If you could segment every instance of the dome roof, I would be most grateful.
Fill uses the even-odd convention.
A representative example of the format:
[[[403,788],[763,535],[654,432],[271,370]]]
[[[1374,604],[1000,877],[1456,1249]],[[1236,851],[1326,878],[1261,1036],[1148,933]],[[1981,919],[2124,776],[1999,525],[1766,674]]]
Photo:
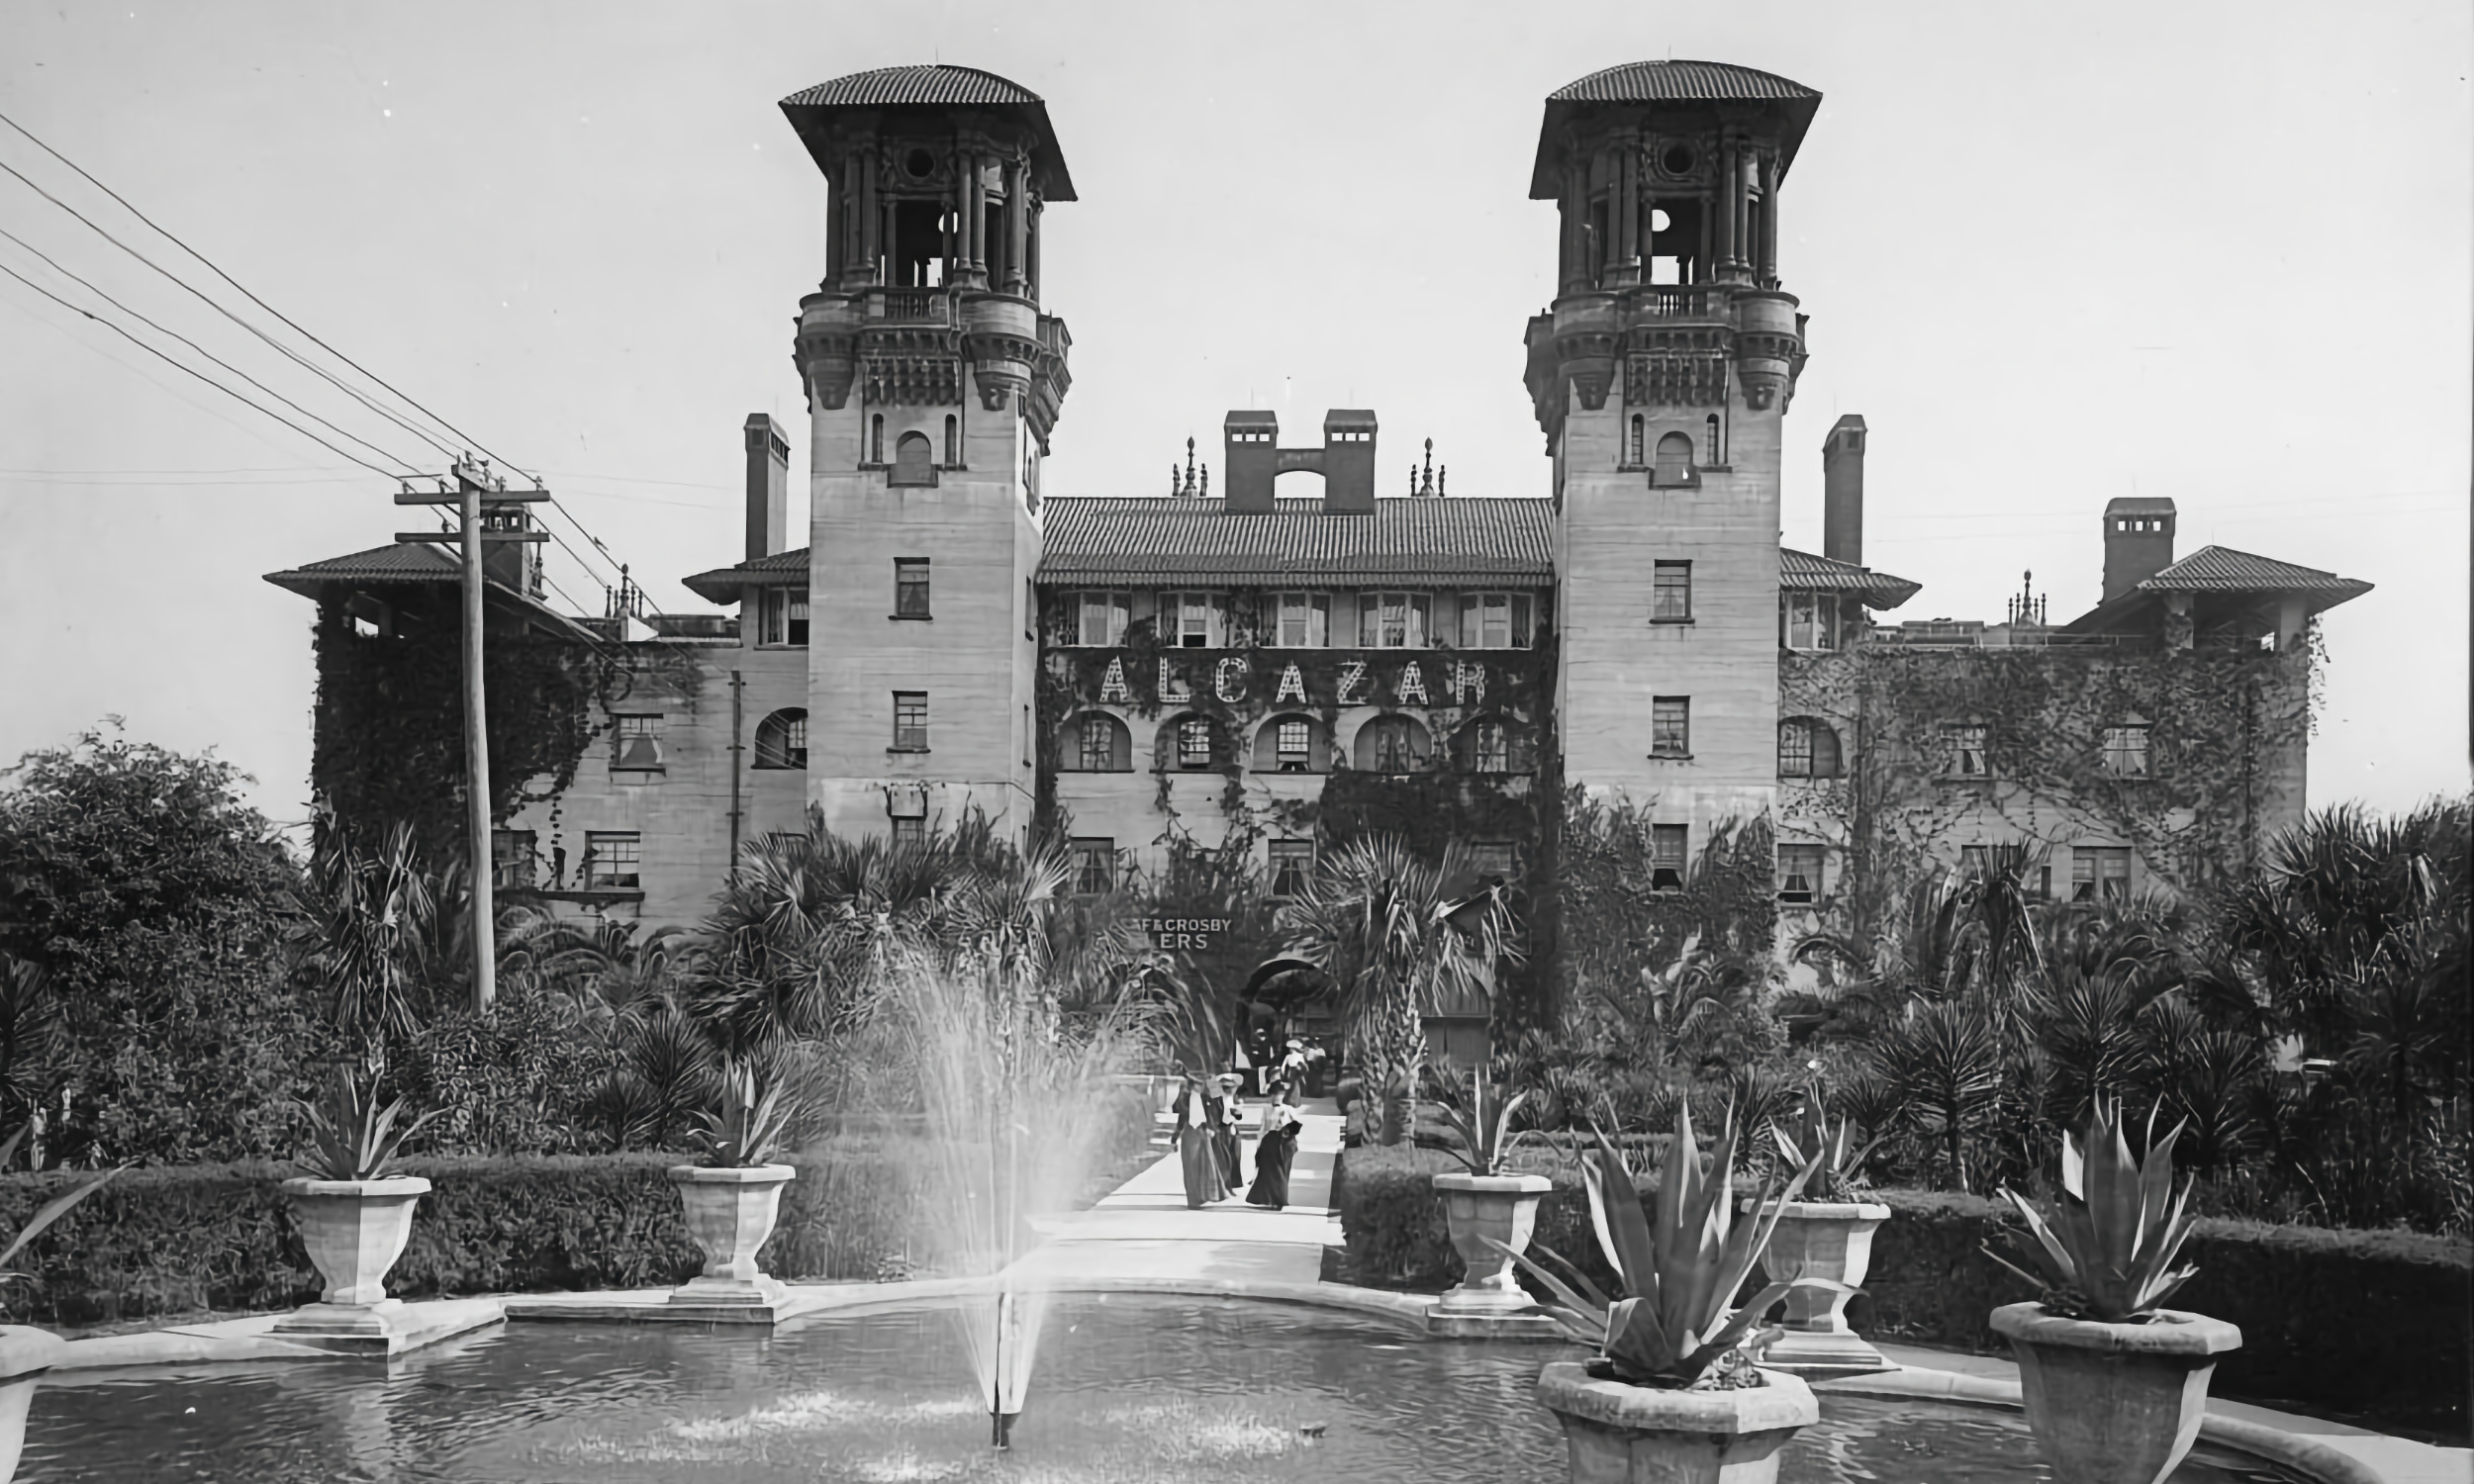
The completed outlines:
[[[1033,136],[1031,163],[1044,201],[1076,200],[1070,177],[1041,97],[1009,79],[976,68],[942,64],[913,64],[861,71],[817,84],[781,100],[781,107],[821,170],[832,173],[837,146],[830,141],[836,117],[844,111],[893,110],[983,109],[1013,116],[1028,125]]]
[[[1533,176],[1530,199],[1556,199],[1560,193],[1558,154],[1563,127],[1577,116],[1597,108],[1631,105],[1747,103],[1767,106],[1780,121],[1781,175],[1792,160],[1822,96],[1819,92],[1775,74],[1727,63],[1696,60],[1633,61],[1595,71],[1548,95]]]

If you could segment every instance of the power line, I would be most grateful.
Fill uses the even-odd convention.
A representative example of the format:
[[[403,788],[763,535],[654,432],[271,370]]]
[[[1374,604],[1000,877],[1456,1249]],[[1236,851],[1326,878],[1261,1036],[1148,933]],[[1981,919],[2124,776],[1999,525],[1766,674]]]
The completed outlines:
[[[282,344],[183,279],[135,248],[67,203],[52,195],[39,184],[4,161],[0,161],[0,170],[18,179],[46,200],[69,215],[137,260],[182,289],[285,356],[325,380],[349,397],[425,442],[440,453],[452,457],[453,450],[426,431],[412,424],[357,390],[348,386],[323,368],[316,365],[291,348]],[[146,220],[132,207],[131,211],[143,221]],[[0,122],[8,122],[1,115]],[[103,187],[109,195],[109,187]]]
[[[387,479],[401,479],[400,475],[355,456],[228,386],[170,357],[155,347],[131,334],[123,327],[61,298],[4,264],[0,264],[0,271],[62,307],[112,330],[164,362],[309,438],[349,461]]]
[[[56,272],[83,287],[142,324],[184,344],[199,355],[307,417],[383,458],[393,459],[410,473],[415,466],[304,407],[204,348],[185,335],[171,329],[131,307],[6,230],[0,228],[0,236],[36,257]]]

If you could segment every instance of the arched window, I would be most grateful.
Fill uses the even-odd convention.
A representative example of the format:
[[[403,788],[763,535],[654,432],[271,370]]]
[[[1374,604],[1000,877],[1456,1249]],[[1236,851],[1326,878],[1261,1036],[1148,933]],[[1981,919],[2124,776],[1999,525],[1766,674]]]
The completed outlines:
[[[1328,770],[1328,741],[1320,721],[1301,713],[1285,713],[1268,719],[1257,732],[1251,765],[1256,772],[1320,773]]]
[[[1210,718],[1201,714],[1189,713],[1168,721],[1160,728],[1155,742],[1154,767],[1161,771],[1208,771],[1225,761],[1226,751],[1218,725]]]
[[[888,482],[897,486],[932,486],[937,482],[931,443],[925,434],[913,430],[903,433],[897,443],[895,458]]]
[[[1705,463],[1712,465],[1723,465],[1726,461],[1721,439],[1721,423],[1717,415],[1711,414],[1705,419],[1705,434],[1704,447]]]
[[[1816,779],[1837,778],[1842,774],[1842,759],[1839,739],[1834,729],[1822,720],[1810,717],[1793,717],[1780,721],[1778,729],[1778,776],[1787,779],[1809,778]]]
[[[1660,437],[1656,449],[1656,482],[1660,484],[1681,484],[1688,480],[1692,466],[1692,446],[1689,437],[1679,432],[1669,432]]]
[[[1093,711],[1081,714],[1069,721],[1063,740],[1063,765],[1069,772],[1125,772],[1131,769],[1130,734],[1122,721],[1107,712]]]
[[[1627,464],[1637,467],[1644,463],[1645,434],[1645,417],[1637,414],[1630,417],[1630,425]]]
[[[795,707],[775,711],[762,719],[756,729],[753,767],[757,769],[804,770],[808,763],[808,711]]]
[[[885,463],[885,420],[883,415],[873,415],[871,418],[870,451],[868,457],[870,462],[880,464]]]
[[[944,418],[944,466],[957,469],[961,465],[958,418],[953,415],[947,415]]]
[[[1425,726],[1405,715],[1383,715],[1369,721],[1357,734],[1354,748],[1356,765],[1362,771],[1389,774],[1399,774],[1423,771],[1431,754],[1431,738]]]

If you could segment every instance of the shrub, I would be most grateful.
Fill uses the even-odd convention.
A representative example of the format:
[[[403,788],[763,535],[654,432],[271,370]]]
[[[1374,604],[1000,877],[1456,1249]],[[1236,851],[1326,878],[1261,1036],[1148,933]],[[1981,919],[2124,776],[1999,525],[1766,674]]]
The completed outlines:
[[[2468,1425],[2463,1384],[2470,1358],[2463,1317],[2474,1300],[2474,1244],[2409,1232],[2339,1230],[2210,1220],[2199,1222],[2183,1253],[2200,1271],[2175,1297],[2173,1306],[2230,1321],[2243,1330],[2243,1348],[2220,1359],[2214,1387],[2217,1394],[2363,1416],[2370,1423],[2461,1435]],[[1871,1273],[1850,1311],[1851,1323],[1875,1338],[1977,1350],[1997,1348],[1987,1321],[1994,1306],[2036,1297],[2025,1282],[1992,1262],[1981,1250],[2006,1224],[2002,1208],[1981,1197],[1940,1192],[1880,1191],[1870,1194],[1895,1214],[1874,1236]],[[1332,1185],[1346,1243],[1345,1276],[1367,1286],[1436,1292],[1458,1280],[1461,1270],[1430,1179],[1454,1165],[1448,1157],[1423,1150],[1363,1147],[1344,1152]],[[1576,1263],[1602,1288],[1610,1276],[1599,1253],[1576,1172],[1529,1154],[1522,1167],[1554,1177],[1557,1186],[1541,1201],[1534,1240]]]

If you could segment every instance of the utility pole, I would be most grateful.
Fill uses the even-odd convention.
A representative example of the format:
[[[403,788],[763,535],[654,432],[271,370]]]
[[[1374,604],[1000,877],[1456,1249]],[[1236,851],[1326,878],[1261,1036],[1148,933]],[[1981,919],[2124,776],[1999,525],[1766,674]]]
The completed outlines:
[[[495,1001],[494,852],[484,683],[484,542],[541,542],[545,534],[529,529],[528,515],[519,507],[550,499],[546,489],[507,492],[505,481],[468,457],[452,466],[456,489],[451,495],[440,479],[438,493],[416,492],[408,484],[394,497],[398,505],[456,505],[460,518],[457,531],[397,533],[398,542],[457,542],[460,548],[461,634],[472,952],[472,1009],[485,1012]],[[499,528],[485,528],[485,506],[490,516],[508,515]]]

